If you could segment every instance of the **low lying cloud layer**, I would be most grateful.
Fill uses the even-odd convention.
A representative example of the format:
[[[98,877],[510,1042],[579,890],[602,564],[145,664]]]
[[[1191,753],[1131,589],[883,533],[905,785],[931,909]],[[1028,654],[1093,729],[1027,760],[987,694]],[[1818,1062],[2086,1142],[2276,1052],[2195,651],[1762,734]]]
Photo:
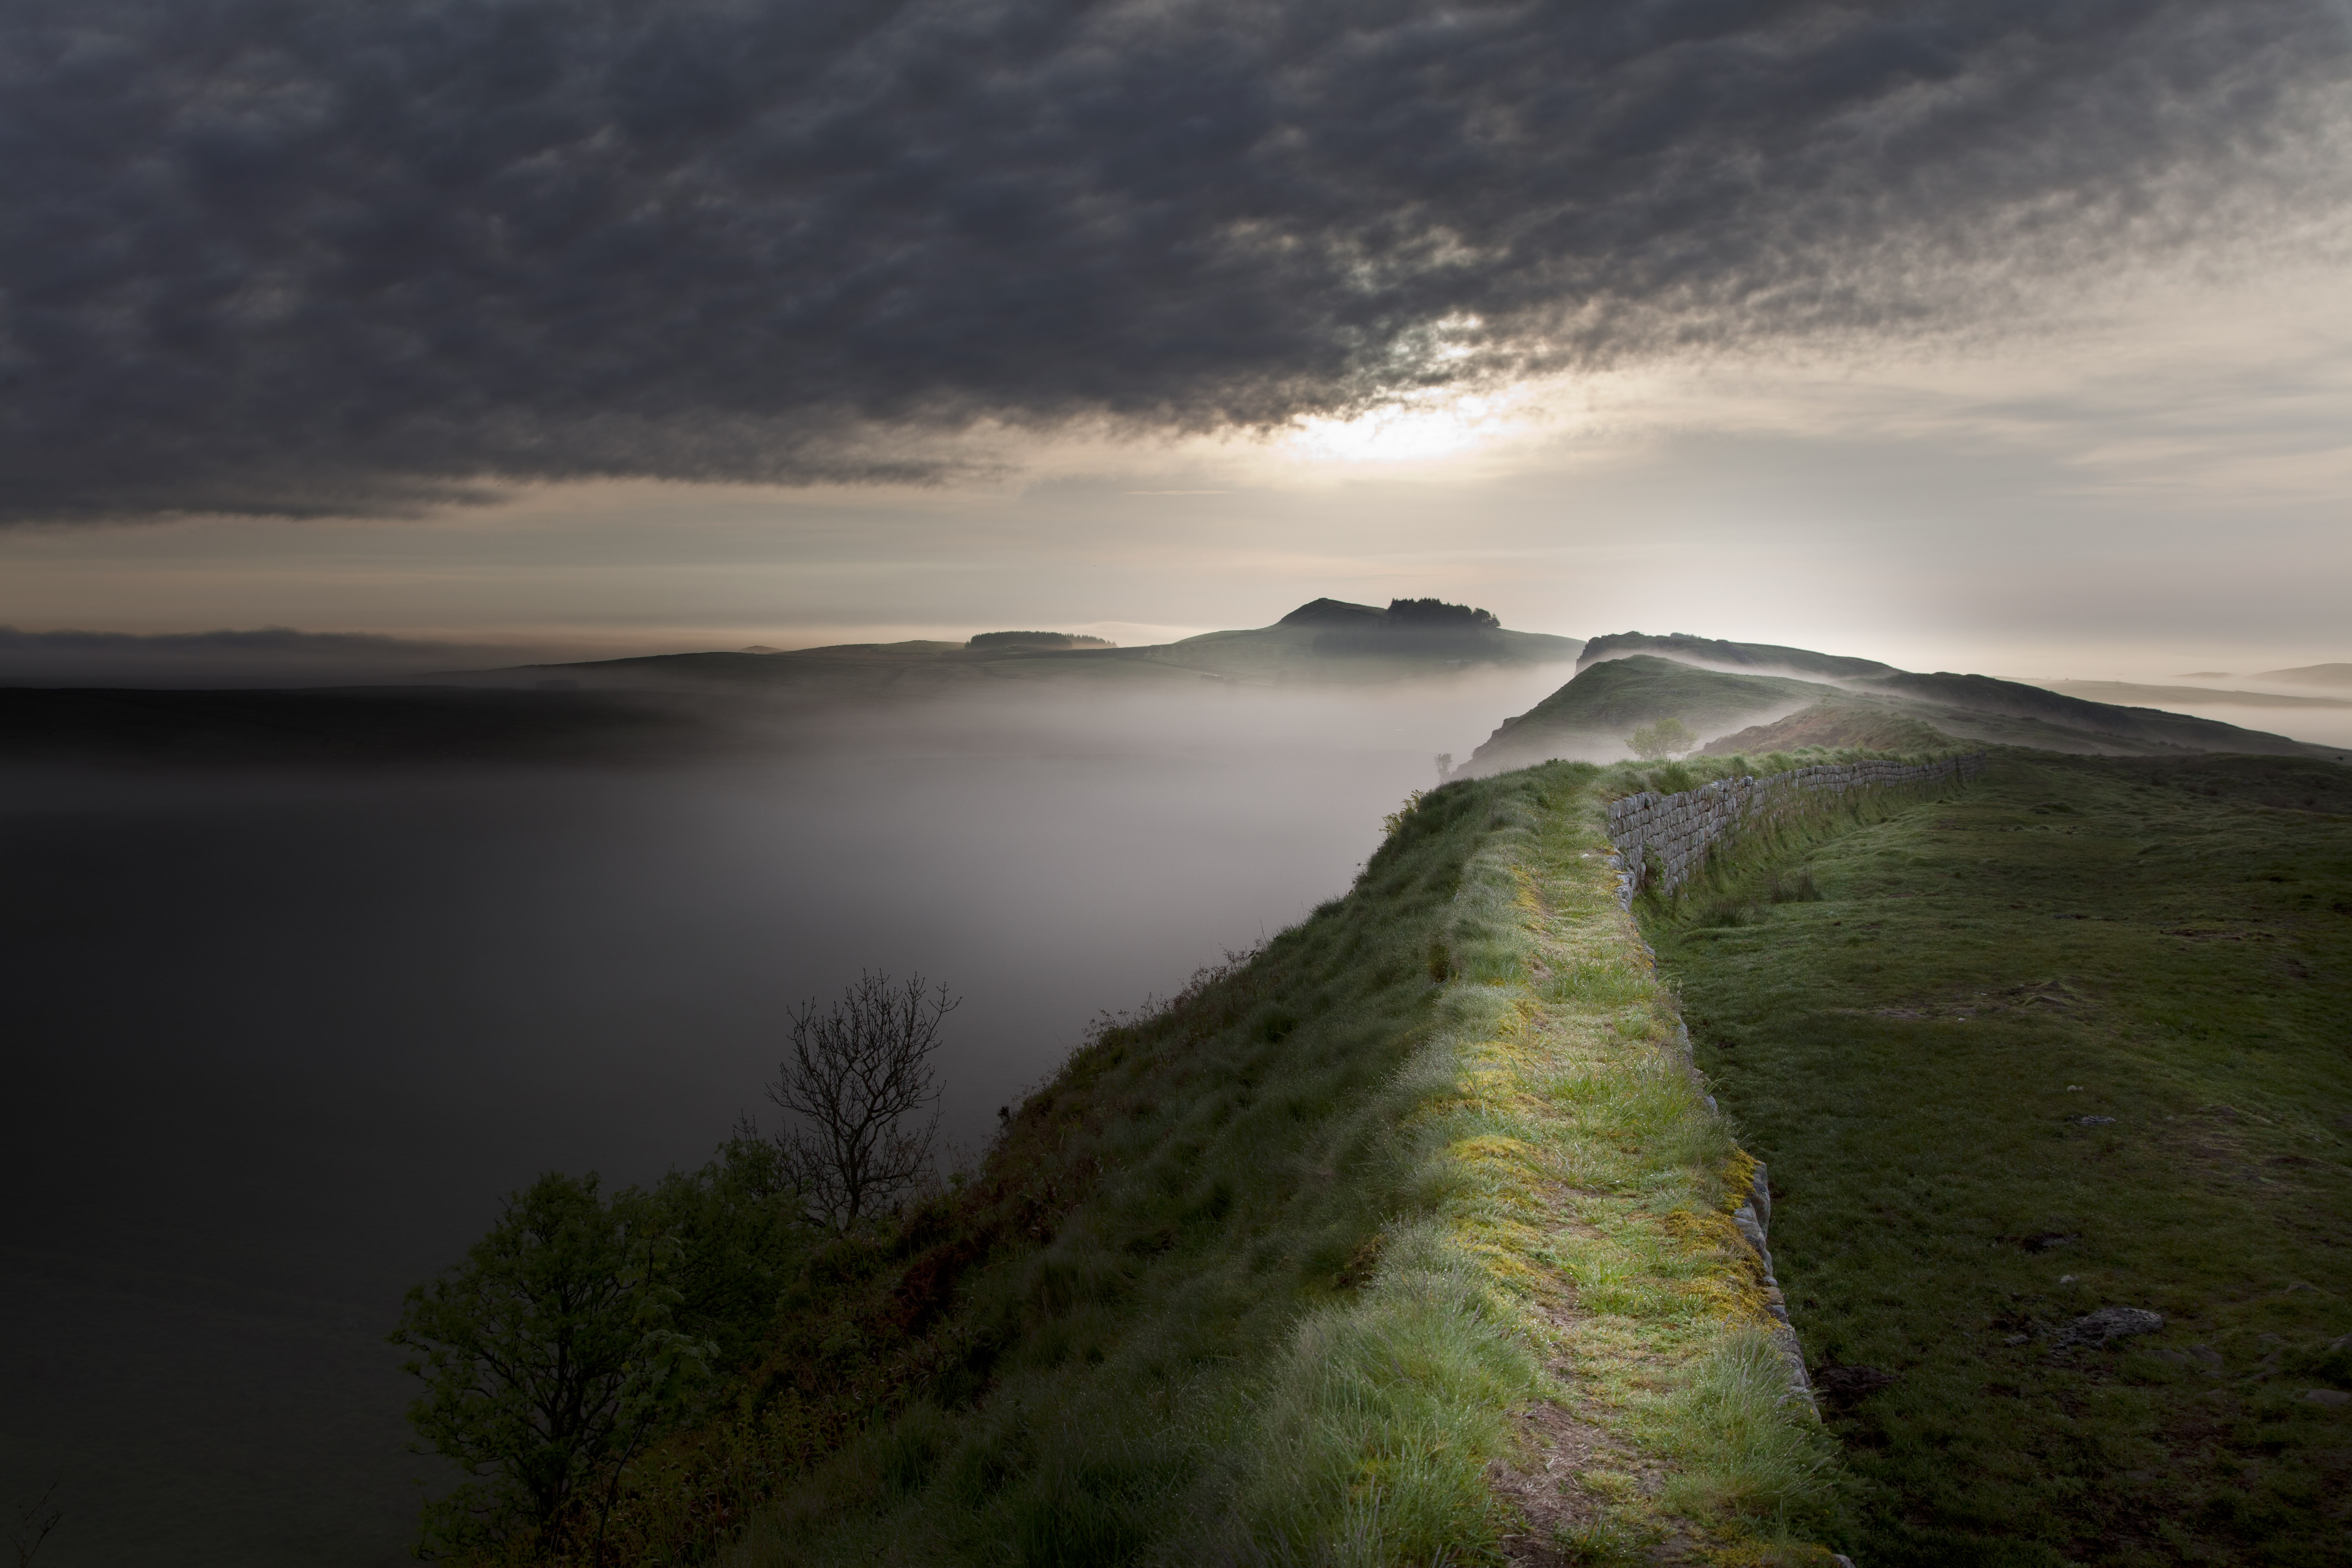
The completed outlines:
[[[509,646],[470,645],[362,634],[315,633],[282,628],[143,636],[96,631],[28,631],[0,626],[0,686],[225,689],[375,683],[491,664],[503,666],[522,662],[533,651]]]
[[[927,439],[986,421],[1205,429],[1344,412],[1417,386],[1723,346],[1969,330],[2075,270],[2198,246],[2252,214],[2313,206],[2341,174],[2324,106],[2348,58],[2340,7],[2258,0],[2221,7],[2153,0],[1926,0],[1900,6],[1631,0],[1481,5],[1268,0],[1080,5],[1061,0],[693,0],[651,8],[608,0],[21,0],[0,30],[0,518],[56,520],[178,510],[398,511],[503,479],[636,475],[729,481],[940,478],[955,460]]]

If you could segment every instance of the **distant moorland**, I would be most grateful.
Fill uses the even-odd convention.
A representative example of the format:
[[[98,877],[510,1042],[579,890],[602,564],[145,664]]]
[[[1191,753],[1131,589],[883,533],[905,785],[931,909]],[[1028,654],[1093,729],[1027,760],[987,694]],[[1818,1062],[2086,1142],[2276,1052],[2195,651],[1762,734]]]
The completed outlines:
[[[1076,681],[1118,686],[1208,680],[1255,685],[1372,683],[1480,665],[1570,664],[1584,646],[1576,639],[1505,629],[1489,612],[1433,599],[1396,600],[1382,608],[1323,598],[1303,605],[1269,627],[1206,633],[1171,644],[1118,647],[1062,633],[983,633],[961,644],[936,641],[839,645],[778,653],[694,653],[475,673],[481,679],[561,678],[594,685],[727,686],[768,689],[816,686],[893,691],[948,689],[986,680]]]

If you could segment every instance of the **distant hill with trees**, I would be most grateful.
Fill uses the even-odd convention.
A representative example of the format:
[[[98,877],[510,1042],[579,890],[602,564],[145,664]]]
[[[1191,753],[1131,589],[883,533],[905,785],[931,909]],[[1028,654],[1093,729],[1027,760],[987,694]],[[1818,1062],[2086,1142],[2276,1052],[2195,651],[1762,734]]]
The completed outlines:
[[[1431,597],[1392,599],[1385,607],[1326,598],[1301,605],[1271,626],[1206,633],[1171,643],[1123,647],[1068,633],[983,632],[961,644],[933,640],[838,645],[760,655],[739,652],[691,653],[469,673],[470,679],[505,682],[553,676],[594,687],[813,687],[844,690],[931,690],[1005,679],[1132,686],[1210,679],[1237,685],[1361,685],[1492,666],[1571,665],[1585,646],[1580,639],[1507,629],[1491,611]]]
[[[1002,631],[977,634],[964,644],[966,650],[983,650],[1022,648],[1112,648],[1118,645],[1106,639],[1076,634],[1041,631]]]

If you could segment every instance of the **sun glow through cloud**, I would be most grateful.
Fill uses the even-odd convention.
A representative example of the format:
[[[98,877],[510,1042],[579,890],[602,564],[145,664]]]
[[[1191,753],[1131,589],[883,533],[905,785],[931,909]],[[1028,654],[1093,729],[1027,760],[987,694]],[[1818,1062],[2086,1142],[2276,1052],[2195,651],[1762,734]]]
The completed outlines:
[[[1278,443],[1286,457],[1310,463],[1381,464],[1426,462],[1488,449],[1528,434],[1533,410],[1526,391],[1515,388],[1499,393],[1432,393],[1388,403],[1344,419],[1313,416],[1298,419]]]

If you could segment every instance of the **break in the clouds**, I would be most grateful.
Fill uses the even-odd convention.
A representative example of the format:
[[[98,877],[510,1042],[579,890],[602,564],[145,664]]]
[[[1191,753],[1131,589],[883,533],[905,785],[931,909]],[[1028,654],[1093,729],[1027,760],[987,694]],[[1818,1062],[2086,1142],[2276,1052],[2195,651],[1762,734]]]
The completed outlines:
[[[1206,429],[1339,413],[1421,386],[1727,345],[1969,330],[2073,272],[2209,243],[2218,226],[2338,195],[2327,107],[2347,68],[2344,8],[2315,0],[1935,0],[1881,5],[1647,0],[1444,5],[1407,1],[689,0],[653,7],[617,0],[16,0],[0,26],[0,517],[63,519],[179,510],[387,511],[499,480],[633,475],[719,480],[926,478],[941,471],[931,437],[982,420]]]

